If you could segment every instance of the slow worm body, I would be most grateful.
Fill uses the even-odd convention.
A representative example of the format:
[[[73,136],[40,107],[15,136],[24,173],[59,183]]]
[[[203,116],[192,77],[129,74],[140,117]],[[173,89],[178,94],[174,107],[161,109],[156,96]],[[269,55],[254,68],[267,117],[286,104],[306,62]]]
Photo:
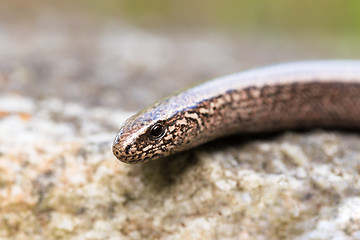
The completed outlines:
[[[140,163],[175,153],[230,134],[273,131],[302,128],[317,127],[360,128],[360,61],[345,60],[312,61],[282,64],[241,72],[212,80],[175,94],[150,106],[127,120],[121,128],[113,143],[113,153],[121,161],[128,163]]]

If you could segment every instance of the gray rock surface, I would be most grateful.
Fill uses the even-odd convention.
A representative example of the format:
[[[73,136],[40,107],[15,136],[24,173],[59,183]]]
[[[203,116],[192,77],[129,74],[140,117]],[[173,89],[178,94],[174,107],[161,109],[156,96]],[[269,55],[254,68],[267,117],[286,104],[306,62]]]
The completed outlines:
[[[173,157],[140,165],[128,165],[120,163],[111,155],[111,143],[120,125],[133,111],[174,90],[200,80],[243,69],[250,66],[301,58],[323,58],[336,55],[336,49],[328,50],[319,41],[319,48],[282,41],[280,54],[277,49],[281,47],[278,41],[253,40],[251,36],[231,41],[210,34],[166,33],[152,33],[115,23],[111,26],[90,27],[85,23],[74,26],[67,22],[54,19],[40,19],[32,23],[3,24],[0,33],[0,177],[0,239],[220,239],[360,239],[360,137],[358,133],[322,130],[296,133],[288,132],[270,136],[236,136],[211,143]]]

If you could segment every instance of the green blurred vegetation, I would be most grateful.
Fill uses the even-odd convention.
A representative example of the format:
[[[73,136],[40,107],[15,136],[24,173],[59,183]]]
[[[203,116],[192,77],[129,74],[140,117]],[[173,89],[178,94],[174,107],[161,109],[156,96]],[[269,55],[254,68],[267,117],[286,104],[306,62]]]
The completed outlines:
[[[46,6],[51,6],[55,9],[76,12],[88,13],[107,18],[118,18],[128,22],[133,22],[140,25],[152,27],[202,27],[218,29],[223,29],[259,31],[260,30],[294,32],[335,33],[347,33],[359,35],[360,31],[360,0],[304,0],[300,1],[288,0],[222,0],[109,0],[55,0],[51,1],[41,0],[14,0],[4,4],[20,7],[25,11],[38,8],[44,10]]]
[[[201,26],[219,28],[227,28],[243,30],[263,29],[287,31],[303,31],[339,33],[339,32],[357,34],[360,32],[360,0],[304,0],[300,1],[288,0],[222,0],[153,0],[149,1],[143,0],[106,0],[102,1],[94,0],[80,0],[81,4],[85,5],[93,11],[106,16],[124,17],[140,24],[160,26]]]

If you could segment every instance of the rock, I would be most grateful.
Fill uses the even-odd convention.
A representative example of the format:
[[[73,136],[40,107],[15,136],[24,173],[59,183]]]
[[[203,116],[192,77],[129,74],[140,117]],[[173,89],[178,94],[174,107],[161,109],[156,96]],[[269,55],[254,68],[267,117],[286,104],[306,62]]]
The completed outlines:
[[[272,239],[285,238],[308,239],[329,239],[331,235],[341,239],[355,239],[359,236],[360,216],[360,137],[356,134],[320,130],[302,133],[286,133],[268,137],[243,140],[241,135],[211,143],[179,155],[141,165],[127,165],[119,162],[111,155],[111,145],[117,124],[131,114],[104,108],[87,109],[78,104],[64,102],[58,99],[38,101],[20,96],[7,95],[0,98],[1,106],[22,106],[8,111],[2,111],[0,122],[0,234],[1,238],[32,239],[52,238],[93,239],[235,239]]]

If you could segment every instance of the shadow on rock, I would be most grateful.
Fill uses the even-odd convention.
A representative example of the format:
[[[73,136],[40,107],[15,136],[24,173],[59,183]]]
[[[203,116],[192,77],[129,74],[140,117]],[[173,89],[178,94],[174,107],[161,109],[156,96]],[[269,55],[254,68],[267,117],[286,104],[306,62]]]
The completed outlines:
[[[162,191],[170,187],[175,184],[178,179],[187,171],[191,169],[199,160],[194,153],[190,150],[175,155],[152,161],[146,163],[141,166],[140,171],[142,175],[143,181],[147,186],[156,191]]]

